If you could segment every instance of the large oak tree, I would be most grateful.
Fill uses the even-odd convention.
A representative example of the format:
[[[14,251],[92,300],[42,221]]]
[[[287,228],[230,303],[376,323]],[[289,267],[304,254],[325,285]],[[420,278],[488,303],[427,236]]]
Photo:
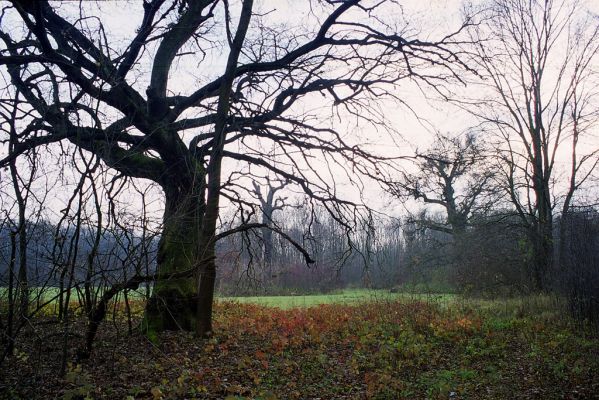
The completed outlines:
[[[252,188],[238,171],[223,170],[223,163],[233,160],[244,169],[261,169],[294,186],[335,215],[349,230],[359,205],[338,197],[333,175],[343,166],[350,181],[361,175],[383,180],[388,159],[373,154],[344,133],[347,115],[379,128],[385,119],[375,104],[381,97],[399,100],[393,92],[398,82],[407,79],[436,88],[451,79],[458,79],[463,66],[453,48],[460,31],[434,39],[420,40],[414,36],[395,2],[375,0],[311,0],[303,17],[289,15],[285,24],[277,23],[268,2],[213,0],[149,0],[132,4],[139,5],[138,30],[124,41],[108,30],[96,2],[12,1],[2,9],[0,65],[11,86],[5,89],[3,102],[13,102],[23,123],[10,139],[11,151],[0,157],[0,167],[20,156],[62,143],[65,150],[80,148],[95,155],[120,176],[155,181],[164,191],[165,201],[162,232],[158,253],[157,278],[145,313],[144,326],[148,333],[171,329],[195,330],[200,336],[210,332],[215,276],[215,241],[235,231],[265,228],[264,224],[248,222],[225,232],[217,230],[221,198],[243,207]],[[261,149],[277,147],[277,161]],[[145,277],[133,276],[131,283],[136,285]],[[331,115],[341,118],[333,125]]]

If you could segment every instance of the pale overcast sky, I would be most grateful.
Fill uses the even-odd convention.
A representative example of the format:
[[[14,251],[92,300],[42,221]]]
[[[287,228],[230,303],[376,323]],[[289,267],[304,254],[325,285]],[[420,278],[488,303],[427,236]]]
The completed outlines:
[[[388,154],[410,154],[415,147],[424,148],[430,142],[434,131],[439,130],[443,132],[461,133],[474,123],[471,117],[442,102],[427,102],[421,92],[413,85],[406,81],[398,87],[398,96],[412,107],[423,120],[419,120],[405,110],[392,103],[388,103],[381,105],[393,126],[402,134],[401,140],[391,140],[383,134],[372,132],[371,137],[376,138],[373,146]],[[454,30],[459,26],[463,2],[459,0],[411,0],[396,2],[400,5],[411,32],[418,32],[420,38],[429,39]],[[126,46],[141,22],[142,14],[142,1],[106,1],[104,2],[86,2],[85,7],[101,20],[109,37],[109,41],[113,47]],[[174,75],[170,82],[169,88],[172,92],[186,94],[191,89],[198,86],[198,79],[207,79],[221,72],[224,68],[222,53],[217,51],[208,54],[206,61],[202,65],[202,70],[198,71],[197,55],[192,54],[180,58],[172,69]],[[273,24],[282,24],[315,23],[314,16],[318,11],[309,7],[309,1],[278,0],[263,0],[256,3],[256,11],[270,12],[268,17]],[[377,190],[370,190],[366,195],[366,201],[372,205],[385,206],[389,200]],[[137,89],[143,93],[148,83],[147,67],[144,72],[135,77]],[[62,6],[66,12],[78,15],[79,1],[62,2]],[[586,0],[586,4],[592,12],[599,13],[599,0]],[[149,46],[146,61],[151,58],[155,49]],[[386,211],[396,215],[397,211],[387,208]],[[391,16],[402,18],[398,8],[397,14]],[[354,189],[345,188],[349,196]],[[236,168],[232,164],[227,168]]]

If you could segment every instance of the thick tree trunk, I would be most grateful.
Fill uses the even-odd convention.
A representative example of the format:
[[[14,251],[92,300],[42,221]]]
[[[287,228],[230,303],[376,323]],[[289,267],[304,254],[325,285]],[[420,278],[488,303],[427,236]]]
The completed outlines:
[[[160,241],[158,255],[158,278],[147,306],[144,326],[150,338],[156,331],[180,329],[195,330],[197,336],[208,336],[212,330],[212,306],[216,273],[215,258],[215,243],[216,225],[218,218],[221,181],[221,166],[225,141],[230,98],[238,60],[252,13],[253,0],[244,0],[238,27],[232,42],[223,81],[220,86],[214,131],[214,143],[206,170],[192,157],[174,157],[169,151],[163,155],[170,164],[169,177],[161,177],[166,199],[163,234]],[[167,67],[152,76],[152,90],[157,89],[154,80],[165,85],[157,92],[166,93],[166,79],[160,79],[169,73]],[[183,150],[180,142],[170,140],[168,133],[162,138],[185,156],[187,149]],[[190,273],[190,277],[178,277],[187,269]],[[172,49],[160,48],[167,54]]]
[[[201,196],[194,186],[185,188],[182,185],[173,183],[172,185],[163,185],[166,196],[166,204],[163,222],[163,231],[159,244],[157,260],[157,271],[158,277],[154,285],[151,296],[146,307],[144,320],[142,327],[151,339],[156,332],[167,330],[182,330],[193,331],[196,326],[197,294],[196,272],[199,258],[198,253],[202,220],[202,212],[203,204]]]

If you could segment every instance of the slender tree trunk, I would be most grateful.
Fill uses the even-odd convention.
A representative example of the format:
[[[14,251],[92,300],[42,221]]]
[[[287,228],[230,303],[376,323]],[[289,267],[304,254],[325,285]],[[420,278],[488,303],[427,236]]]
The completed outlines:
[[[127,328],[128,328],[127,332],[129,336],[131,336],[133,332],[133,327],[131,309],[128,295],[128,291],[126,288],[123,292],[123,294],[125,305],[125,309],[127,320]]]
[[[136,274],[132,278],[127,280],[123,285],[114,285],[105,291],[95,305],[89,317],[86,338],[85,346],[78,350],[78,356],[85,359],[89,357],[92,351],[93,345],[97,331],[107,312],[107,308],[110,302],[122,290],[124,294],[127,310],[129,334],[132,331],[130,311],[127,294],[128,290],[135,290],[145,281],[141,276]]]
[[[17,292],[19,293],[19,316],[22,323],[29,313],[29,290],[27,264],[27,242],[26,199],[22,194],[19,185],[19,177],[16,165],[16,160],[10,163],[10,169],[13,186],[15,193],[16,202],[18,207],[18,222],[17,233],[19,238],[18,245],[19,260]],[[27,183],[25,188],[28,188]]]
[[[201,337],[209,336],[212,332],[212,320],[213,302],[215,290],[216,272],[216,266],[214,257],[212,257],[201,265],[200,268],[198,283],[197,321],[196,330],[196,334]],[[207,253],[214,253],[214,248]]]
[[[20,316],[22,322],[29,317],[29,297],[30,293],[29,288],[26,256],[27,248],[26,230],[24,224],[19,233],[19,270],[18,274],[19,282],[19,286]]]
[[[546,175],[539,162],[535,169],[533,185],[536,199],[535,202],[536,220],[532,229],[532,248],[533,252],[532,257],[531,274],[532,282],[536,291],[542,291],[546,289],[546,276],[552,263],[553,255],[553,220],[549,186]]]
[[[14,294],[14,278],[15,270],[16,248],[16,243],[15,232],[11,231],[10,234],[10,251],[9,270],[8,272],[9,276],[8,289],[8,310],[6,334],[7,340],[7,346],[5,351],[5,355],[12,355],[14,350],[14,339],[13,335],[14,327],[14,311],[15,307]]]
[[[539,220],[533,230],[532,246],[533,248],[531,271],[532,282],[536,291],[542,291],[546,289],[547,274],[552,263],[553,259],[553,227],[552,220],[545,218],[543,221]]]
[[[534,197],[534,210],[535,212],[534,221],[530,229],[530,234],[532,245],[532,257],[530,269],[530,277],[535,291],[541,291],[545,290],[546,276],[552,262],[553,246],[552,202],[549,182],[551,175],[547,162],[549,155],[542,139],[542,121],[539,120],[541,114],[538,111],[534,113],[534,123],[530,133],[532,148],[532,163],[533,173],[532,178]],[[535,99],[535,111],[540,102],[538,95]]]
[[[235,72],[238,60],[252,14],[253,0],[243,0],[240,19],[235,36],[231,44],[231,51],[228,57],[226,69],[219,92],[216,120],[214,126],[215,133],[214,144],[207,169],[206,203],[205,212],[203,216],[198,250],[200,254],[197,281],[198,294],[196,316],[197,316],[196,335],[203,338],[212,334],[212,306],[216,276],[215,253],[215,243],[216,225],[219,213],[219,206],[221,182],[221,170],[226,133],[225,129],[229,112],[229,104]]]
[[[67,272],[68,268],[66,265],[60,264],[61,271],[59,278],[59,285],[58,290],[59,288],[58,309],[58,320],[62,321],[64,314],[64,300],[66,272]]]
[[[212,335],[212,309],[216,277],[216,269],[215,258],[216,258],[214,237],[216,233],[216,226],[218,215],[220,192],[220,160],[217,161],[215,167],[211,172],[209,176],[208,193],[205,213],[198,243],[199,261],[196,280],[197,284],[196,323],[195,332],[198,337],[206,337]]]

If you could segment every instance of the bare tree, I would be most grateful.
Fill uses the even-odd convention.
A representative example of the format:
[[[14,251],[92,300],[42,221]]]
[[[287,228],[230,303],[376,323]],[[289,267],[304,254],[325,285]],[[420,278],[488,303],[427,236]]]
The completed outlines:
[[[314,157],[351,170],[350,181],[357,176],[385,179],[384,165],[388,160],[365,151],[361,146],[344,138],[327,117],[300,105],[313,101],[332,108],[333,116],[353,116],[373,125],[385,120],[372,105],[383,96],[393,98],[392,87],[403,79],[415,79],[434,88],[451,79],[459,79],[460,55],[453,50],[459,32],[428,41],[419,40],[386,16],[398,10],[391,1],[350,0],[346,1],[323,0],[311,2],[316,27],[307,23],[284,32],[268,21],[268,12],[254,12],[253,0],[244,0],[234,4],[226,0],[171,1],[155,0],[136,4],[143,5],[143,17],[134,37],[122,46],[94,12],[95,3],[82,3],[70,13],[47,1],[14,1],[3,9],[0,37],[4,45],[0,60],[12,84],[28,102],[20,108],[27,119],[12,152],[0,159],[1,167],[20,155],[60,142],[93,153],[120,175],[153,181],[159,184],[165,195],[163,227],[158,253],[158,276],[145,313],[144,327],[149,334],[166,329],[195,330],[198,335],[210,334],[215,277],[215,242],[231,233],[265,227],[262,223],[246,223],[227,232],[217,232],[221,198],[240,208],[245,206],[241,186],[233,184],[223,163],[231,161],[267,170],[292,184],[333,213],[346,229],[355,229],[356,217],[361,214],[359,204],[338,198],[335,185],[313,161]],[[173,76],[183,72],[184,63],[199,63],[194,75],[180,88]],[[272,148],[273,143],[287,159],[276,164],[261,148]],[[224,70],[215,71],[213,60],[224,60]],[[15,97],[15,88],[6,88],[4,97]],[[146,82],[145,96],[139,89]]]
[[[598,123],[597,64],[599,60],[599,21],[584,9],[585,1],[494,0],[488,3],[487,18],[484,23],[470,30],[475,54],[474,59],[483,78],[477,85],[476,94],[461,104],[482,121],[484,128],[498,136],[503,168],[504,186],[523,223],[528,229],[532,255],[530,272],[534,288],[543,290],[546,271],[552,262],[553,240],[553,219],[556,206],[561,205],[561,213],[566,213],[576,192],[598,165],[597,149],[581,145]],[[568,166],[560,169],[560,162]]]
[[[8,166],[10,180],[17,209],[15,222],[8,216],[7,220],[11,226],[10,239],[10,254],[8,262],[8,304],[6,337],[8,341],[5,354],[12,354],[16,332],[25,324],[29,316],[30,306],[30,294],[28,252],[28,245],[30,233],[27,218],[27,208],[30,198],[35,197],[32,193],[32,188],[37,172],[37,153],[33,151],[28,156],[24,164],[18,167],[16,158],[11,159]],[[8,153],[10,154],[15,151],[15,147],[18,142],[18,107],[20,102],[18,91],[14,101],[3,104],[0,108],[0,116],[7,121],[2,126],[2,130],[8,138]],[[16,313],[18,321],[14,319]]]
[[[267,179],[266,188],[267,190],[265,196],[262,192],[260,185],[255,181],[251,182],[254,188],[254,192],[260,204],[261,214],[261,221],[264,226],[261,230],[262,248],[262,258],[263,266],[269,279],[273,279],[273,232],[271,228],[274,224],[274,212],[282,210],[285,206],[286,197],[277,196],[277,192],[279,192],[286,187],[286,182],[282,182],[275,186],[269,179]]]
[[[443,208],[445,215],[445,221],[441,224],[431,219],[423,219],[416,221],[428,228],[457,236],[465,231],[475,214],[485,213],[496,199],[495,192],[492,187],[494,172],[488,165],[488,160],[484,145],[473,134],[468,134],[463,137],[454,137],[438,133],[433,143],[429,149],[418,153],[411,159],[412,163],[409,167],[416,172],[404,172],[399,181],[390,186],[391,194],[401,199],[412,197],[423,202],[428,205],[436,205]]]

